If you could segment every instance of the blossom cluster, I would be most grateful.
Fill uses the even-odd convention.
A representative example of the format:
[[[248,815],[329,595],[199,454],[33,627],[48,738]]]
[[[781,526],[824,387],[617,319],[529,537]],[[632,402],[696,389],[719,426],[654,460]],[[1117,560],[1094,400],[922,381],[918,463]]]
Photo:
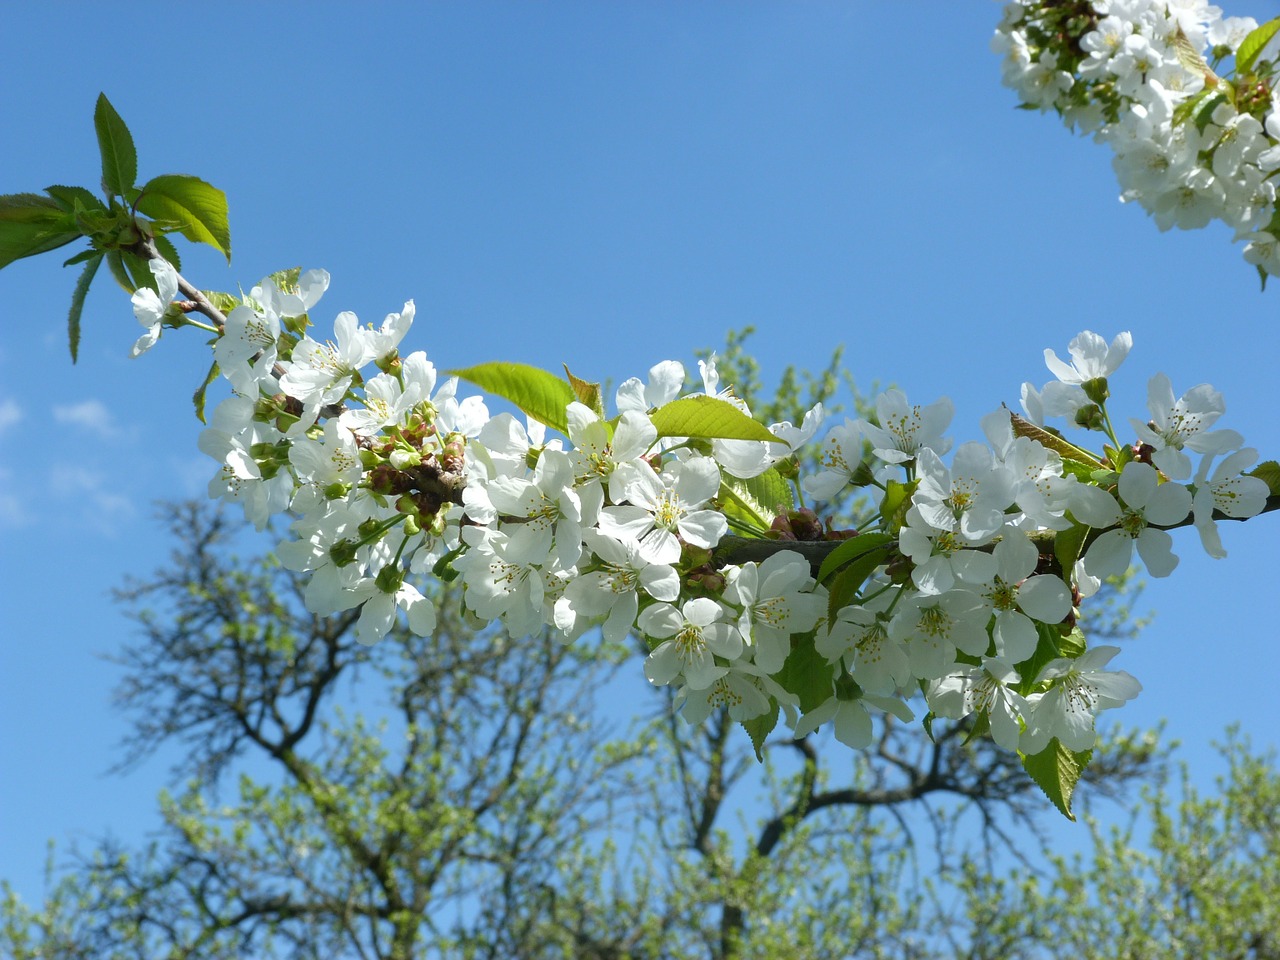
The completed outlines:
[[[700,363],[701,387],[690,387],[683,364],[669,359],[619,386],[611,418],[598,398],[565,403],[557,436],[536,419],[491,412],[479,396],[460,397],[458,377],[442,376],[423,352],[399,353],[415,314],[412,301],[375,327],[340,312],[330,339],[315,339],[310,315],[330,280],[319,270],[264,278],[228,312],[213,353],[231,392],[215,409],[198,445],[219,463],[208,492],[239,505],[260,529],[278,514],[288,518],[289,538],[275,549],[281,564],[308,575],[304,603],[316,615],[359,609],[355,635],[366,644],[383,639],[399,616],[419,635],[431,635],[437,617],[426,578],[458,579],[467,611],[520,637],[549,628],[571,642],[597,635],[614,644],[642,637],[648,682],[673,688],[684,715],[694,723],[723,706],[735,720],[772,727],[781,715],[797,737],[830,722],[842,743],[866,747],[878,713],[911,720],[922,706],[933,717],[977,715],[1000,745],[1034,755],[1054,740],[1074,752],[1093,746],[1097,713],[1136,696],[1140,686],[1129,674],[1106,669],[1116,648],[1088,649],[1076,624],[1076,605],[1138,556],[1153,576],[1166,576],[1177,566],[1166,527],[1194,523],[1210,555],[1224,555],[1214,516],[1248,517],[1264,509],[1269,486],[1245,472],[1258,458],[1235,431],[1211,429],[1225,410],[1221,394],[1202,384],[1177,397],[1163,374],[1149,382],[1149,421],[1133,420],[1136,443],[1118,443],[1106,411],[1107,381],[1130,350],[1128,333],[1108,342],[1086,331],[1070,343],[1070,362],[1045,351],[1052,382],[1022,388],[1023,416],[1003,408],[982,420],[985,441],[961,443],[950,458],[951,401],[913,404],[897,389],[878,396],[874,415],[825,427],[822,404],[752,440],[747,406],[721,385],[714,358]],[[866,521],[839,531],[810,509],[861,491]],[[1113,446],[1097,458],[1045,425],[1055,418],[1106,433]],[[134,352],[154,344],[167,305],[146,289],[134,295],[135,313],[146,331]],[[669,414],[692,399],[713,415],[705,428],[686,418],[675,436]],[[150,262],[161,292],[176,289],[174,268],[159,258]],[[734,560],[743,543],[759,547],[752,560]]]
[[[1202,0],[1097,0],[1064,3],[1041,0],[1016,0],[1008,4],[992,45],[1003,58],[1003,80],[1029,106],[1058,111],[1065,123],[1110,146],[1123,202],[1136,201],[1153,216],[1161,230],[1198,228],[1218,219],[1233,228],[1246,260],[1265,276],[1280,274],[1280,221],[1276,201],[1276,175],[1280,168],[1280,92],[1274,84],[1280,49],[1275,20],[1260,28],[1251,18],[1223,18],[1221,9]]]

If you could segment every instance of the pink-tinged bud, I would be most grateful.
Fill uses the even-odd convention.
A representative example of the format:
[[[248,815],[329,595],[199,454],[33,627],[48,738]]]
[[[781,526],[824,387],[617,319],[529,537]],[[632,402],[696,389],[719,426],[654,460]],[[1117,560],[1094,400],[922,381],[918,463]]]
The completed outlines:
[[[771,529],[778,533],[781,539],[801,541],[815,541],[824,539],[823,523],[811,509],[804,508],[783,513],[776,517],[771,525]]]

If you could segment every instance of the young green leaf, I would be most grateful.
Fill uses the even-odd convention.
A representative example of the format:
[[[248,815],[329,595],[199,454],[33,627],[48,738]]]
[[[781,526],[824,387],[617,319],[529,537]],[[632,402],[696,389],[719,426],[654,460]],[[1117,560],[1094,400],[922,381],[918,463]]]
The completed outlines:
[[[504,362],[491,362],[464,369],[447,371],[449,375],[458,376],[488,392],[507,399],[531,418],[563,433],[567,433],[567,405],[577,399],[568,382],[547,371],[528,365]]]
[[[227,203],[225,193],[197,177],[182,175],[163,175],[154,178],[144,185],[136,202],[137,209],[157,221],[156,227],[166,230],[176,230],[192,242],[209,244],[222,253],[230,262],[231,252]]]
[[[1054,536],[1054,554],[1062,571],[1064,579],[1069,580],[1073,576],[1074,566],[1079,557],[1090,528],[1075,521],[1072,526],[1066,530],[1058,531]]]
[[[828,586],[828,623],[834,623],[839,610],[855,601],[859,590],[871,575],[885,560],[886,545],[862,554],[851,562],[837,573]]]
[[[95,109],[94,120],[102,161],[102,180],[104,192],[109,195],[122,196],[133,187],[137,176],[137,157],[132,137],[127,127],[105,96],[100,93]]]
[[[36,194],[0,195],[0,269],[16,260],[52,250],[71,242],[82,235],[75,225],[73,215],[64,210],[55,200]]]
[[[565,363],[564,368],[566,376],[571,387],[578,400],[603,419],[605,411],[600,383],[584,380],[574,375]]]
[[[202,384],[194,393],[192,398],[196,416],[203,425],[206,421],[205,416],[206,394],[209,386],[216,381],[220,372],[219,364],[215,361],[211,366]]]
[[[1091,469],[1098,469],[1103,465],[1095,455],[1071,443],[1064,438],[1032,423],[1017,414],[1010,414],[1011,425],[1015,436],[1027,437],[1038,442],[1048,449],[1058,453],[1065,460],[1070,460],[1091,465]]]
[[[778,682],[784,689],[798,697],[801,712],[807,713],[823,703],[833,695],[834,681],[834,669],[817,650],[810,636],[794,638],[794,644],[777,677]]]
[[[750,737],[757,760],[763,762],[762,752],[764,744],[768,736],[776,726],[778,720],[780,709],[776,700],[770,697],[770,709],[763,714],[742,722],[742,726]]]
[[[1237,78],[1250,73],[1258,56],[1275,35],[1280,31],[1280,17],[1276,17],[1262,24],[1248,34],[1237,48],[1235,56],[1235,73]]]
[[[727,473],[722,474],[722,489],[732,498],[723,504],[726,511],[735,508],[744,520],[752,525],[767,529],[779,512],[791,509],[794,504],[790,485],[775,469],[771,468],[759,476],[748,479],[737,478]]]
[[[164,235],[158,234],[152,239],[155,245],[157,250],[163,258],[173,266],[176,271],[181,272],[182,268],[180,256],[178,251],[172,242]]]
[[[90,285],[103,259],[103,255],[99,252],[88,260],[74,288],[68,320],[69,350],[73,364],[77,362],[81,317],[84,302]]]
[[[63,210],[74,213],[78,201],[83,210],[95,210],[106,211],[106,207],[100,199],[86,188],[75,186],[53,185],[45,188],[45,192],[56,201]]]
[[[1091,757],[1092,751],[1074,753],[1064,748],[1055,737],[1044,750],[1032,756],[1020,755],[1024,769],[1032,779],[1067,819],[1074,821],[1075,817],[1071,810],[1071,802],[1075,787]]]
[[[817,578],[819,582],[825,582],[836,569],[870,551],[883,547],[894,540],[890,535],[882,533],[866,533],[844,541],[832,551],[822,563]]]
[[[1269,460],[1261,463],[1246,475],[1259,478],[1267,484],[1271,496],[1280,496],[1280,464],[1273,460]]]
[[[656,409],[651,417],[660,437],[676,437],[734,439],[780,442],[769,430],[728,401],[706,395],[695,395],[674,400]]]

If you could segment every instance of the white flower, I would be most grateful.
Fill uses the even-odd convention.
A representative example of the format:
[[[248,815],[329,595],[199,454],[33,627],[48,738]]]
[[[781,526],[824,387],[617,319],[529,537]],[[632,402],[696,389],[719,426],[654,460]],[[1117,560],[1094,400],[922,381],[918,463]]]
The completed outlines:
[[[695,457],[688,460],[668,463],[660,476],[643,460],[633,461],[619,467],[617,472],[626,474],[619,482],[621,491],[631,505],[609,506],[600,511],[599,526],[602,532],[619,539],[638,543],[643,558],[653,563],[673,564],[680,558],[680,544],[677,535],[695,546],[713,547],[728,530],[724,514],[701,507],[719,491],[720,477],[715,462],[709,457]]]
[[[641,557],[637,544],[618,541],[589,528],[583,532],[586,543],[601,562],[601,567],[579,574],[566,586],[565,597],[572,612],[594,620],[604,617],[603,634],[607,641],[621,643],[634,624],[638,608],[639,590],[643,589],[649,596],[662,601],[676,601],[680,591],[679,576],[671,565],[649,564]]]
[[[1255,516],[1264,509],[1270,491],[1268,485],[1260,478],[1242,475],[1258,458],[1257,449],[1246,448],[1228,455],[1210,475],[1209,470],[1214,459],[1211,455],[1204,458],[1196,475],[1193,502],[1194,523],[1207,554],[1219,559],[1226,556],[1213,515],[1215,510],[1231,518],[1241,519]]]
[[[335,320],[335,342],[321,344],[307,335],[294,347],[291,360],[282,362],[285,371],[280,380],[283,391],[304,403],[332,404],[341,400],[359,369],[375,358],[374,338],[371,329],[360,327],[355,313],[341,312]]]
[[[825,612],[825,600],[808,591],[813,583],[808,562],[798,553],[783,550],[772,555],[758,565],[752,562],[727,570],[726,600],[743,608],[738,621],[738,629],[747,643],[753,647],[753,662],[767,673],[772,674],[781,669],[790,651],[790,636],[813,629]]]
[[[903,598],[889,625],[889,638],[906,643],[912,676],[925,679],[940,678],[953,670],[957,648],[971,656],[983,656],[987,651],[990,641],[987,629],[990,611],[983,598],[966,590],[953,590],[939,595],[911,595]]]
[[[649,383],[644,385],[635,377],[621,383],[616,393],[616,405],[619,412],[633,411],[644,413],[675,400],[684,384],[685,368],[677,361],[663,361],[651,368]]]
[[[1068,348],[1073,362],[1068,364],[1059,359],[1051,348],[1044,351],[1046,366],[1060,382],[1071,384],[1082,384],[1095,379],[1110,377],[1124,360],[1133,344],[1130,332],[1124,332],[1116,336],[1109,347],[1103,338],[1090,331],[1083,331],[1071,341]]]
[[[817,500],[828,500],[850,483],[861,462],[863,439],[861,425],[856,421],[847,418],[843,425],[833,427],[824,440],[822,457],[820,463],[821,469],[817,474],[805,478],[802,483],[805,493]]]
[[[136,318],[145,330],[132,347],[130,357],[135,358],[150,349],[160,338],[164,316],[178,291],[178,276],[173,266],[159,257],[149,260],[149,266],[157,285],[157,291],[146,287],[140,287],[132,295],[133,310]]]
[[[801,717],[794,729],[794,736],[799,739],[812,733],[828,721],[833,721],[834,732],[837,740],[853,749],[865,749],[872,741],[872,722],[867,706],[869,704],[908,722],[914,719],[914,714],[907,705],[897,698],[866,695],[852,699],[842,699],[834,695]]]
[[[930,707],[938,716],[956,719],[975,713],[988,715],[992,739],[1000,746],[1008,750],[1018,750],[1021,731],[1019,718],[1025,717],[1029,709],[1028,701],[1010,688],[1020,680],[1012,664],[1000,659],[983,657],[981,666],[967,666],[955,673],[931,682],[926,690],[926,699]]]
[[[1192,471],[1190,458],[1183,452],[1184,446],[1202,454],[1217,454],[1240,446],[1244,439],[1234,431],[1205,432],[1226,411],[1222,395],[1207,384],[1196,386],[1175,401],[1170,380],[1165,374],[1159,373],[1151,378],[1148,388],[1148,408],[1153,416],[1150,426],[1132,418],[1131,423],[1140,439],[1155,448],[1153,463],[1171,480],[1184,480],[1190,478]]]
[[[1021,533],[1010,532],[994,548],[993,555],[998,565],[998,573],[993,582],[984,592],[995,613],[992,633],[997,655],[1012,663],[1018,663],[1031,657],[1037,647],[1038,635],[1033,620],[1048,624],[1058,624],[1071,612],[1071,594],[1060,578],[1047,574],[1033,575],[1039,560],[1038,551],[1030,539]]]
[[[927,448],[940,455],[945,454],[952,443],[942,435],[950,423],[954,412],[954,406],[949,398],[943,398],[927,406],[909,405],[905,393],[894,388],[881,393],[876,401],[877,425],[863,421],[862,426],[876,456],[887,463],[905,463],[914,459],[920,450]]]
[[[638,626],[647,635],[656,639],[668,638],[651,652],[645,663],[645,673],[652,684],[669,685],[682,675],[685,683],[694,690],[706,689],[728,672],[728,668],[714,662],[717,656],[734,662],[743,652],[742,638],[736,629],[721,620],[724,611],[715,601],[704,597],[686,601],[679,610],[670,603],[658,603],[648,608],[640,615]]]
[[[1149,525],[1169,526],[1183,521],[1190,512],[1192,496],[1185,486],[1171,482],[1160,484],[1157,470],[1145,463],[1129,462],[1121,473],[1118,485],[1120,503],[1108,492],[1092,485],[1078,484],[1073,496],[1072,511],[1078,520],[1092,527],[1105,531],[1089,548],[1083,558],[1085,571],[1091,576],[1101,578],[1122,574],[1128,566],[1135,546],[1149,572],[1156,577],[1167,577],[1178,564],[1178,559],[1171,551],[1172,539],[1167,532]]]
[[[1141,692],[1141,684],[1127,672],[1102,670],[1120,650],[1114,646],[1099,646],[1087,651],[1077,659],[1055,659],[1046,665],[1036,680],[1053,684],[1049,690],[1036,698],[1018,747],[1027,755],[1039,754],[1054,737],[1066,748],[1076,752],[1090,749],[1095,745],[1097,736],[1094,724],[1098,713],[1105,709],[1121,706]]]

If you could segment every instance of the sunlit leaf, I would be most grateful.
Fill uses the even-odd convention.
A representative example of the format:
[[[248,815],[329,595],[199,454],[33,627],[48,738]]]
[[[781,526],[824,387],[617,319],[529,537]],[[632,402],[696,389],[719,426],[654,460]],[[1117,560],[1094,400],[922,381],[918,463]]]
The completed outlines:
[[[567,434],[567,405],[577,399],[569,383],[549,372],[529,365],[505,362],[491,362],[464,369],[448,371],[449,375],[457,376],[490,393],[508,400],[530,417],[547,426]]]

